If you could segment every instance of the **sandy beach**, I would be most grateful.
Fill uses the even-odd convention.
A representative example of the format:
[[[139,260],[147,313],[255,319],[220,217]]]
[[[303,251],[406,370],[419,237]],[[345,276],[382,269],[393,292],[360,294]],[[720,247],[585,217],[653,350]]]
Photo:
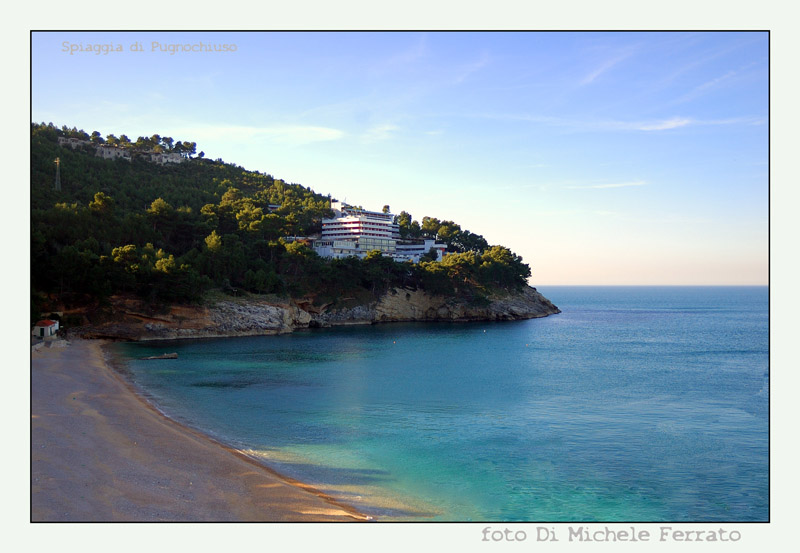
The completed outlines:
[[[165,417],[153,408],[105,363],[100,341],[72,340],[67,347],[44,348],[32,353],[31,392],[31,521],[353,521],[367,518],[356,511],[301,483],[287,479],[254,462],[243,455]]]

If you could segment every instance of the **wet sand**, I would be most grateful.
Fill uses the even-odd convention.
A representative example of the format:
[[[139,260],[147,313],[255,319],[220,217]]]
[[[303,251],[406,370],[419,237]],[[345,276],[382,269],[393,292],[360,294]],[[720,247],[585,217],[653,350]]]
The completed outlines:
[[[32,353],[31,388],[31,521],[344,521],[365,520],[365,516],[302,483],[287,479],[199,433],[165,417],[144,400],[115,372],[105,363],[100,341],[72,340],[67,347],[42,349]]]

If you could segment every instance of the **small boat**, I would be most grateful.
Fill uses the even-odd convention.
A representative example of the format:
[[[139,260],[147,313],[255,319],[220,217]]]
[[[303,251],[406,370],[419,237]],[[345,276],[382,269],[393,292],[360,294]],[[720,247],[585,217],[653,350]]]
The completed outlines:
[[[141,359],[139,360],[147,360],[168,359],[177,359],[179,354],[175,353],[167,353],[162,355],[139,358]]]

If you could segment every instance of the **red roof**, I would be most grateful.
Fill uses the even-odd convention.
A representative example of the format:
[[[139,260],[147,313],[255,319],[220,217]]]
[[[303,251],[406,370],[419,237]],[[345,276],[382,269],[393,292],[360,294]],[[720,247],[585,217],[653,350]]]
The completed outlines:
[[[49,320],[50,319],[46,320],[42,320],[38,322],[37,322],[35,326],[42,327],[46,327],[51,326],[55,324],[55,321]]]

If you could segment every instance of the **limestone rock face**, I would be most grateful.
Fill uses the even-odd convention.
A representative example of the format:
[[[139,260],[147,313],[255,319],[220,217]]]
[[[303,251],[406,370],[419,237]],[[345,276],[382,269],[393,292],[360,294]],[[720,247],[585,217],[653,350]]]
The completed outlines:
[[[213,321],[215,330],[224,334],[233,333],[237,335],[258,334],[271,334],[288,332],[298,327],[308,326],[312,317],[306,312],[293,305],[282,306],[260,303],[219,302],[210,309],[211,320]]]
[[[421,290],[401,289],[393,289],[374,303],[350,309],[328,311],[315,316],[315,321],[322,326],[345,324],[367,324],[383,322],[412,321],[466,321],[489,320],[512,320],[534,318],[560,313],[559,309],[532,287],[528,287],[518,292],[489,298],[489,303],[484,305],[473,305],[466,301],[456,298],[446,298],[442,296],[430,295]]]
[[[308,327],[311,320],[309,313],[290,303],[282,304],[273,304],[260,301],[220,301],[208,306],[171,306],[165,313],[147,314],[144,306],[132,299],[113,303],[115,317],[110,321],[85,327],[77,332],[80,336],[140,340],[155,340],[277,334],[290,332],[299,327]]]
[[[145,314],[142,306],[128,300],[117,306],[114,321],[81,328],[75,333],[81,336],[141,340],[150,340],[279,334],[293,331],[300,328],[407,321],[491,321],[529,319],[560,313],[559,309],[532,287],[527,287],[519,291],[498,295],[478,304],[459,298],[448,298],[410,289],[392,289],[373,303],[342,309],[311,308],[310,304],[301,304],[305,309],[292,301],[281,303],[269,303],[262,301],[220,301],[206,307],[172,306],[167,312],[156,315]]]

